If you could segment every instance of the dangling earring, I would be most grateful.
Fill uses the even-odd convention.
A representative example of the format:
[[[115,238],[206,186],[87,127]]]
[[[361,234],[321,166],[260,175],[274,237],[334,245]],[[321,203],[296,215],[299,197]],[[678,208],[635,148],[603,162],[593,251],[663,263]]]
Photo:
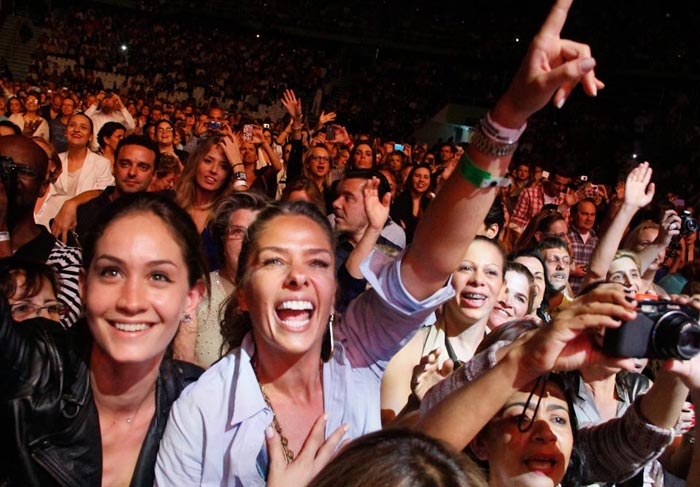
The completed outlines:
[[[334,312],[332,311],[329,317],[328,325],[326,330],[324,334],[322,348],[322,353],[321,357],[324,362],[328,362],[331,358],[333,353],[334,347],[333,325],[334,321]]]

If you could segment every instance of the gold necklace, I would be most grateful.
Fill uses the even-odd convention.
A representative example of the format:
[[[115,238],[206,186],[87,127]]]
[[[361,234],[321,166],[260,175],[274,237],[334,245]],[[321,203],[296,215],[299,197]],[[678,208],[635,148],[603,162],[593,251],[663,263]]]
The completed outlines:
[[[274,428],[278,435],[279,435],[285,461],[288,465],[294,461],[295,455],[293,451],[288,446],[288,439],[283,435],[282,428],[278,420],[277,415],[273,407],[269,398],[265,392],[264,387],[261,383],[257,373],[257,354],[254,352],[251,362],[252,367],[257,380],[263,398],[267,406],[271,411],[273,415],[272,423]]]
[[[285,461],[288,465],[294,461],[295,455],[293,451],[288,447],[288,440],[283,434],[281,426],[277,418],[277,416],[268,396],[267,395],[264,390],[264,386],[259,383],[260,390],[264,400],[268,408],[272,411],[273,417],[272,423],[278,435],[279,435]]]

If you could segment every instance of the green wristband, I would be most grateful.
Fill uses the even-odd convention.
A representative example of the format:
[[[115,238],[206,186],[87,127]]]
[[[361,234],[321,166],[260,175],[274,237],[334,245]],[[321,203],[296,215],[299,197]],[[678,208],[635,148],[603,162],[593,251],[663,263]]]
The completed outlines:
[[[510,178],[495,177],[490,173],[476,166],[466,153],[464,153],[459,164],[459,170],[464,179],[473,185],[480,188],[501,187],[508,187],[512,182]]]

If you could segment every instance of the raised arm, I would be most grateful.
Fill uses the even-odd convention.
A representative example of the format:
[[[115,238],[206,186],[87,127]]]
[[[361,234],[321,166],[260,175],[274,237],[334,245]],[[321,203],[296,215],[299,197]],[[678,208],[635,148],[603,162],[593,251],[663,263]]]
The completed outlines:
[[[587,45],[559,38],[572,0],[558,0],[540,30],[531,43],[527,55],[506,92],[491,111],[488,121],[482,123],[482,129],[478,130],[458,168],[429,207],[418,226],[413,243],[403,260],[401,269],[404,286],[417,299],[424,299],[443,286],[451,273],[459,264],[497,194],[498,187],[480,187],[484,180],[496,181],[505,176],[518,138],[529,117],[545,106],[551,99],[557,108],[562,106],[579,81],[588,95],[593,96],[604,86],[594,75],[595,62]],[[435,238],[435,230],[440,228],[440,238]],[[484,130],[491,133],[485,136]]]
[[[268,142],[264,139],[262,127],[256,125],[253,129],[253,142],[260,145],[262,149],[265,153],[276,172],[279,172],[282,168],[282,163],[278,155],[272,148]]]
[[[665,364],[669,371],[679,377],[689,389],[696,414],[700,409],[700,355],[696,355],[691,361],[670,361]],[[696,425],[693,439],[694,445],[692,457],[686,483],[687,487],[700,487],[700,448],[697,447],[700,441],[700,430]],[[680,300],[700,311],[700,295],[695,295],[691,298],[681,298]]]
[[[497,364],[482,375],[451,393],[421,417],[418,427],[422,432],[442,440],[458,450],[463,449],[498,411],[506,400],[515,392],[546,372],[553,370],[575,370],[586,364],[613,361],[620,366],[633,366],[632,362],[604,357],[591,331],[604,327],[619,327],[621,322],[635,317],[634,304],[625,299],[625,295],[620,286],[613,284],[604,284],[580,297],[562,311],[551,321],[536,331],[526,340],[514,344]]]
[[[293,90],[285,90],[281,102],[290,115],[292,121],[291,126],[291,135],[292,149],[289,158],[286,162],[287,166],[287,179],[288,183],[301,176],[302,172],[302,164],[303,148],[302,143],[303,113],[300,99],[297,99]]]
[[[615,216],[611,224],[601,237],[593,253],[590,268],[584,282],[584,286],[592,282],[604,280],[627,227],[638,210],[650,203],[654,195],[654,183],[650,183],[652,172],[648,162],[643,162],[636,167],[628,174],[625,186],[624,203]]]
[[[391,195],[388,191],[381,201],[378,196],[379,179],[375,177],[366,182],[363,188],[364,206],[369,224],[357,245],[352,251],[346,261],[345,265],[349,273],[354,278],[362,280],[363,276],[360,269],[360,265],[373,249],[389,216],[389,211]]]

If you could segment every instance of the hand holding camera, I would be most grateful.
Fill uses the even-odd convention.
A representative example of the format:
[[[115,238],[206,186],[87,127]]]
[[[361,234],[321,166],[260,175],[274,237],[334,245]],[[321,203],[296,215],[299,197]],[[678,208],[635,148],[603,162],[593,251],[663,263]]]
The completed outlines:
[[[223,130],[223,123],[219,121],[211,120],[210,120],[206,122],[206,126],[208,130],[219,131]]]
[[[686,237],[696,233],[700,230],[700,221],[694,218],[692,214],[689,210],[683,210],[680,214],[681,221],[680,224],[680,235]]]
[[[603,345],[603,350],[611,356],[662,359],[689,360],[700,352],[700,324],[698,324],[698,310],[691,306],[670,300],[655,300],[655,296],[637,295],[638,311],[636,318],[626,322],[618,328],[606,330]]]
[[[263,130],[260,126],[252,124],[246,124],[243,128],[243,140],[247,142],[251,142],[256,144],[260,144],[264,142],[263,134]]]

